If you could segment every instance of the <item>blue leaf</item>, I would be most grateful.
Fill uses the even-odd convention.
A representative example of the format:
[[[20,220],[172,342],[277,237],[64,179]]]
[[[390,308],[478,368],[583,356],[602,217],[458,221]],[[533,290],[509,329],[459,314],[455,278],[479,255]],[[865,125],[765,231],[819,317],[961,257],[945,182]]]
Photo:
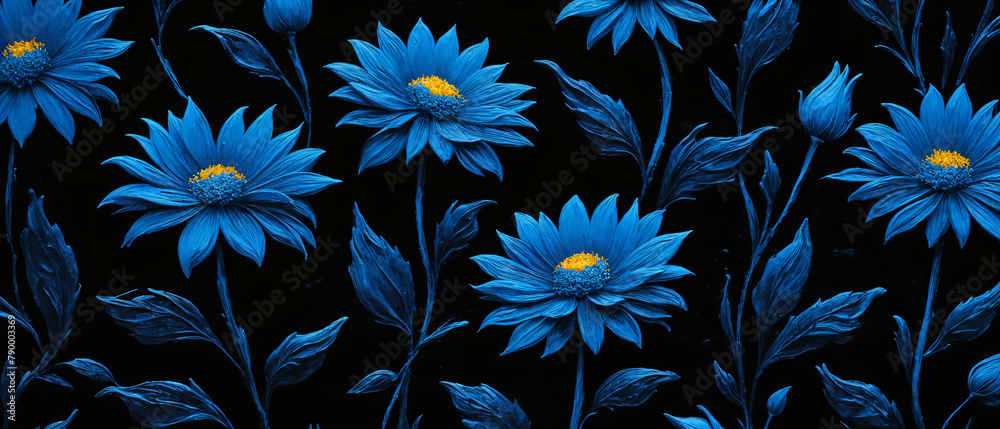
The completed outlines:
[[[873,299],[885,293],[884,288],[875,288],[865,292],[845,292],[837,295],[826,301],[819,300],[813,305],[789,320],[767,352],[760,366],[760,371],[772,363],[797,356],[805,352],[819,348],[831,342],[842,344],[850,340],[850,332],[861,325],[860,318]]]
[[[990,326],[991,321],[995,318],[1000,300],[1000,283],[985,293],[958,304],[956,308],[949,314],[940,332],[924,355],[929,356],[946,348],[954,341],[971,341],[983,334]]]
[[[58,225],[50,224],[44,212],[43,203],[44,197],[36,198],[34,191],[30,190],[31,201],[27,213],[27,225],[21,235],[21,242],[25,257],[27,280],[36,303],[41,311],[51,338],[59,338],[68,332],[80,291],[77,265],[73,251],[65,242],[63,235]]]
[[[134,420],[154,429],[168,427],[175,424],[201,420],[209,420],[217,422],[228,428],[233,429],[232,425],[221,410],[215,405],[205,392],[196,385],[193,380],[189,380],[190,386],[171,381],[151,381],[132,386],[118,386],[108,387],[97,393],[96,397],[115,395],[124,402]],[[171,413],[164,413],[163,409],[170,409]]]
[[[726,282],[723,291],[720,308],[720,320],[729,345],[735,345],[735,336],[733,326],[731,304],[728,297],[728,286],[731,279],[730,275],[726,273]]]
[[[988,19],[991,14],[993,5],[993,0],[989,0],[983,15],[964,58],[959,75],[956,81],[956,86],[962,83],[968,67],[973,59],[979,54],[982,49],[989,41],[1000,33],[1000,16],[995,18],[987,24]]]
[[[719,365],[717,361],[713,362],[714,379],[717,386],[725,398],[734,404],[741,405],[743,402],[737,386],[734,377],[723,370]]]
[[[351,242],[352,260],[349,271],[357,296],[366,309],[375,316],[378,322],[398,327],[408,334],[412,334],[412,314],[416,311],[414,297],[414,284],[409,264],[403,259],[398,249],[388,245],[386,241],[371,230],[355,204],[354,213],[355,219]]]
[[[381,391],[393,385],[395,380],[396,380],[397,374],[388,370],[378,370],[371,373],[366,376],[347,392],[347,394],[356,394],[373,393]]]
[[[142,295],[131,299],[97,296],[104,310],[120,325],[133,332],[130,334],[140,342],[148,345],[187,340],[200,340],[207,341],[221,347],[221,343],[212,332],[206,320],[195,305],[183,297],[164,291],[149,289],[150,295]],[[123,296],[132,292],[126,292]]]
[[[779,170],[772,158],[771,153],[765,150],[765,159],[764,172],[759,186],[765,197],[769,208],[776,200],[776,196],[781,184],[781,180]]]
[[[799,0],[754,0],[749,7],[746,18],[743,22],[743,31],[737,49],[739,64],[739,73],[737,91],[736,110],[742,115],[743,100],[750,81],[759,68],[771,62],[787,49],[792,41],[794,29],[798,26],[796,21],[799,8]]]
[[[675,417],[668,414],[663,415],[673,424],[676,429],[724,429],[721,425],[707,409],[700,405],[696,407],[705,414],[708,420],[696,417],[689,417],[685,418]]]
[[[664,383],[680,379],[674,372],[643,368],[629,368],[617,372],[604,381],[595,394],[588,414],[596,413],[601,407],[634,407],[640,405],[650,398],[656,391],[657,387]]]
[[[952,26],[949,12],[946,12],[946,25],[940,48],[941,52],[943,66],[943,70],[941,87],[944,88],[950,71],[954,61],[954,57],[957,44],[956,35]]]
[[[803,287],[807,280],[811,266],[812,248],[808,226],[808,219],[805,219],[796,233],[795,237],[791,243],[768,260],[760,279],[753,291],[752,299],[754,308],[757,315],[757,325],[762,337],[766,337],[771,328],[782,318],[790,312],[799,304]]]
[[[760,240],[761,232],[759,228],[759,222],[756,208],[752,199],[747,191],[742,173],[741,171],[738,176],[740,187],[745,204],[745,207],[749,224],[749,232],[751,240],[751,248],[756,250],[758,241]]]
[[[792,386],[788,386],[777,391],[770,396],[767,402],[767,409],[770,416],[777,416],[784,412],[787,400],[787,394]]]
[[[512,404],[508,399],[490,386],[483,384],[478,387],[465,386],[460,384],[442,381],[441,383],[448,391],[454,404],[463,417],[462,423],[468,428],[473,429],[529,429],[530,422],[515,400]]]
[[[347,317],[342,317],[321,330],[301,335],[294,333],[288,336],[267,358],[264,369],[267,386],[266,401],[267,403],[275,387],[295,384],[303,380],[315,372],[322,364],[326,357],[329,348],[336,338]]]
[[[442,221],[437,224],[435,236],[434,249],[435,255],[434,260],[437,271],[449,260],[457,256],[461,250],[465,249],[478,232],[477,216],[479,211],[488,204],[494,204],[494,201],[482,200],[471,203],[461,205],[456,208],[457,201],[452,204],[446,212]]]
[[[102,364],[93,360],[85,358],[78,358],[71,361],[60,363],[54,367],[65,366],[70,367],[71,369],[97,383],[106,383],[117,384],[110,370]]]
[[[731,92],[727,84],[726,84],[709,68],[708,73],[709,71],[710,84],[712,91],[716,98],[731,114],[733,113]]]
[[[451,331],[465,326],[470,323],[466,321],[459,321],[455,322],[449,321],[440,326],[420,341],[418,348],[422,347],[426,344],[433,341],[437,341],[441,339]]]
[[[907,377],[909,379],[911,372],[910,367],[914,354],[914,346],[911,338],[911,333],[905,320],[898,316],[894,315],[893,317],[897,324],[897,332],[894,333],[894,338],[899,355]]]
[[[667,163],[662,186],[656,205],[662,208],[680,199],[693,199],[692,193],[733,179],[738,165],[747,155],[760,135],[774,127],[763,127],[738,137],[714,137],[698,138],[698,133],[708,124],[702,124],[697,127],[672,150]]]
[[[53,423],[45,427],[45,429],[66,429],[75,417],[78,411],[79,410],[74,410],[66,420],[58,422]]]
[[[54,374],[45,374],[36,378],[41,381],[57,385],[65,388],[69,390],[73,390],[73,386],[68,382],[62,378]]]
[[[273,58],[262,44],[249,34],[238,30],[222,28],[217,28],[205,25],[201,25],[190,28],[192,30],[202,30],[208,32],[217,37],[233,61],[238,65],[261,77],[265,77],[283,80],[283,75]]]
[[[535,61],[546,66],[557,76],[563,94],[567,100],[567,105],[576,115],[579,123],[586,135],[595,145],[601,154],[614,156],[629,155],[636,161],[640,169],[640,174],[645,174],[646,164],[642,149],[642,143],[636,126],[630,113],[620,101],[616,102],[611,98],[597,90],[592,84],[583,80],[575,80],[566,75],[556,63],[544,59]]]
[[[854,427],[883,429],[887,428],[898,429],[904,428],[901,416],[894,402],[888,401],[883,393],[875,386],[857,381],[840,379],[829,372],[825,364],[820,367],[816,367],[820,373],[824,386],[824,394],[831,406],[844,422],[850,424]]]

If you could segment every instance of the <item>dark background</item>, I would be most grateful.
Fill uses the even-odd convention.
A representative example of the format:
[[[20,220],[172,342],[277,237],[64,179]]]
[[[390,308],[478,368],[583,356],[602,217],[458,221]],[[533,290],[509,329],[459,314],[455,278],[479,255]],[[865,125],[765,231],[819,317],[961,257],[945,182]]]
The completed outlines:
[[[400,249],[413,268],[416,285],[424,284],[413,219],[414,168],[398,160],[356,174],[361,145],[375,130],[334,124],[355,105],[326,97],[344,83],[322,65],[357,60],[342,48],[380,20],[404,39],[420,16],[437,37],[457,23],[461,49],[490,38],[489,64],[510,63],[500,81],[524,83],[536,87],[522,98],[539,101],[524,113],[540,130],[525,132],[536,148],[497,149],[505,171],[503,181],[471,175],[456,162],[430,161],[424,205],[428,234],[452,201],[495,200],[480,216],[480,234],[460,258],[446,266],[438,290],[448,289],[433,327],[452,317],[471,321],[469,327],[425,349],[414,363],[409,409],[411,421],[423,413],[423,428],[461,427],[460,417],[439,381],[490,385],[519,403],[537,428],[566,426],[570,414],[575,368],[573,351],[540,359],[541,345],[500,358],[512,329],[493,327],[475,333],[484,316],[496,307],[469,287],[489,280],[467,256],[503,252],[493,229],[514,235],[513,212],[541,209],[553,217],[572,195],[579,194],[590,211],[610,193],[619,193],[622,214],[641,187],[635,165],[625,158],[587,158],[589,144],[564,104],[554,76],[532,60],[556,60],[572,78],[587,80],[631,109],[649,154],[660,120],[659,72],[652,43],[639,26],[616,57],[608,35],[587,51],[585,40],[592,19],[572,18],[554,27],[559,1],[403,1],[399,11],[383,0],[366,2],[316,1],[311,24],[297,38],[310,85],[315,127],[313,145],[327,151],[313,171],[345,181],[309,199],[319,220],[316,237],[340,245],[294,288],[292,269],[304,267],[301,254],[270,239],[262,268],[226,249],[232,304],[238,318],[261,321],[249,335],[253,366],[261,390],[265,357],[291,332],[312,332],[345,315],[349,318],[322,367],[306,381],[276,390],[270,410],[271,428],[303,428],[314,422],[325,428],[372,428],[379,424],[392,393],[346,396],[352,377],[381,364],[398,372],[406,355],[390,358],[398,345],[396,329],[375,323],[359,303],[347,273],[353,204],[357,203],[373,229]],[[17,151],[14,232],[22,230],[29,188],[46,197],[46,214],[62,228],[80,263],[81,302],[137,288],[168,290],[195,302],[218,334],[225,333],[212,258],[199,265],[188,280],[182,275],[175,250],[180,227],[142,237],[129,248],[119,247],[136,214],[111,215],[113,208],[96,208],[107,192],[136,180],[102,161],[116,155],[146,156],[128,133],[149,135],[140,117],[165,123],[167,109],[182,114],[185,104],[165,77],[152,73],[159,65],[149,39],[157,33],[151,2],[134,1],[119,13],[107,36],[137,42],[126,54],[107,62],[123,79],[105,82],[123,99],[121,109],[101,102],[110,134],[95,133],[96,125],[77,115],[77,136],[71,148],[42,118],[24,148]],[[892,362],[893,315],[901,315],[915,331],[923,311],[932,254],[920,226],[883,245],[888,217],[863,224],[870,203],[847,203],[853,185],[819,178],[861,163],[841,152],[865,141],[854,131],[819,148],[801,194],[767,254],[787,245],[802,218],[809,217],[814,249],[813,267],[796,315],[810,304],[845,291],[884,287],[889,293],[875,300],[851,343],[826,347],[770,367],[760,382],[754,424],[764,425],[766,396],[785,385],[793,385],[785,413],[771,422],[774,428],[842,428],[825,400],[815,366],[826,363],[835,375],[878,385],[909,420],[909,384]],[[588,355],[584,385],[588,402],[603,379],[625,367],[645,367],[675,371],[683,379],[665,385],[643,407],[604,411],[588,420],[588,427],[669,427],[662,415],[700,416],[694,405],[705,405],[729,428],[741,412],[706,383],[711,362],[727,350],[717,314],[726,272],[734,274],[733,298],[749,260],[744,206],[737,193],[708,189],[667,209],[661,233],[692,230],[674,261],[697,275],[669,284],[687,300],[689,310],[673,317],[670,331],[644,324],[642,350],[609,334],[600,356]],[[863,73],[855,93],[856,124],[890,121],[880,102],[894,102],[916,111],[922,98],[912,89],[916,82],[894,58],[873,48],[878,44],[897,45],[839,1],[803,3],[792,48],[756,75],[747,101],[746,129],[774,124],[783,130],[765,135],[777,141],[773,154],[783,174],[783,202],[799,169],[810,138],[796,127],[797,90],[808,91],[829,73],[834,61],[850,64],[852,74]],[[199,104],[216,131],[236,108],[248,105],[247,122],[273,104],[293,117],[275,123],[296,126],[302,119],[296,100],[279,81],[255,77],[232,63],[210,34],[186,31],[196,25],[236,28],[256,35],[290,77],[293,73],[284,38],[266,28],[260,0],[187,1],[175,9],[164,33],[163,48],[186,92]],[[238,428],[257,427],[257,417],[238,373],[216,348],[196,342],[144,347],[96,308],[84,305],[74,318],[81,328],[55,360],[89,357],[107,365],[123,386],[152,380],[197,381]],[[736,76],[735,51],[746,3],[723,0],[702,3],[716,17],[729,8],[738,20],[715,28],[684,22],[679,29],[689,63],[672,62],[674,101],[667,138],[668,150],[699,123],[710,123],[702,135],[733,136],[736,126],[708,89],[707,66],[732,86]],[[81,410],[72,427],[137,428],[119,399],[93,397],[103,386],[58,369],[76,388],[72,391],[35,382],[19,401],[16,427],[41,427]],[[965,376],[975,363],[1000,351],[995,328],[973,343],[960,343],[925,361],[921,393],[928,427],[937,427],[966,396]],[[937,307],[949,312],[961,298],[958,285],[978,287],[977,272],[998,253],[997,241],[976,225],[964,250],[947,234]],[[920,50],[928,81],[939,87],[941,63],[938,48],[944,26],[944,2],[928,2]],[[996,46],[989,45],[972,66],[965,82],[976,109],[998,96]],[[951,94],[955,75],[985,1],[949,6],[959,42],[955,68],[944,93]],[[999,412],[974,403],[963,410],[956,426],[975,416],[980,427],[998,427]],[[753,184],[760,177],[759,164],[749,161],[744,170]],[[83,13],[121,4],[88,0]],[[30,359],[29,340],[19,341],[19,359]],[[279,304],[266,302],[276,289],[286,299]],[[643,214],[655,208],[652,199],[641,203]],[[32,319],[40,326],[38,309],[29,302]],[[417,303],[423,303],[426,290],[419,285]],[[216,427],[201,421],[183,427]],[[58,173],[58,161],[73,171]],[[101,140],[85,144],[88,133]],[[683,52],[670,46],[668,56]]]

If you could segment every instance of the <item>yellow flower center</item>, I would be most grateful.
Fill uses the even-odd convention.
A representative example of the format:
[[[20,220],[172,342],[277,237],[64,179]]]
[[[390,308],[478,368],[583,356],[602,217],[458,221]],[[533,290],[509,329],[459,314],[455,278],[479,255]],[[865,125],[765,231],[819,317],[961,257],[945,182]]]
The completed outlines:
[[[6,49],[1,53],[5,57],[11,56],[16,57],[20,57],[35,50],[44,48],[44,44],[37,42],[34,37],[31,41],[20,41],[6,46]]]
[[[948,151],[935,149],[932,155],[928,156],[925,160],[931,164],[941,167],[946,167],[963,168],[968,169],[970,165],[969,160],[955,151]]]
[[[599,256],[595,253],[590,253],[582,252],[573,255],[563,260],[555,269],[560,269],[578,271],[582,271],[586,268],[596,266],[599,261],[604,261],[603,257]]]
[[[431,77],[423,76],[417,79],[415,79],[408,85],[411,86],[419,85],[428,89],[431,95],[454,97],[460,97],[460,93],[457,87],[447,82],[447,80],[432,75]]]
[[[227,167],[220,164],[218,164],[201,170],[198,174],[188,180],[192,183],[212,178],[212,177],[224,174],[229,174],[241,181],[246,181],[245,177],[242,174],[238,173],[234,167]]]

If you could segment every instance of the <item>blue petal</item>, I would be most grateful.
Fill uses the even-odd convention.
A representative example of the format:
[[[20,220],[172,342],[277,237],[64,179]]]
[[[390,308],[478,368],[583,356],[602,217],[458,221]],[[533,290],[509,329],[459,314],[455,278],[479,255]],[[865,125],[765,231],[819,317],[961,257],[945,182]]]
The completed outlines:
[[[580,300],[577,310],[577,317],[582,337],[584,341],[594,354],[598,354],[602,345],[604,337],[604,327],[603,318],[599,310],[588,300]]]
[[[170,208],[159,210],[153,210],[143,215],[134,223],[126,234],[123,243],[121,247],[130,246],[135,239],[142,235],[159,231],[182,223],[198,214],[205,208],[202,204],[198,206],[183,208]]]
[[[34,98],[52,126],[71,144],[75,133],[75,123],[69,110],[45,84],[36,84],[30,86]]]
[[[211,129],[203,113],[189,96],[181,126],[182,140],[187,150],[192,156],[194,160],[199,161],[207,167],[211,163],[219,158]]]
[[[941,200],[941,193],[935,193],[928,197],[913,202],[909,204],[893,216],[887,228],[885,240],[886,242],[897,234],[911,229],[926,218],[934,210],[939,209],[939,203]]]
[[[530,320],[520,324],[514,329],[507,347],[501,354],[501,356],[529,347],[539,342],[548,335],[555,322],[553,319],[543,317]]]
[[[176,189],[183,189],[184,184],[171,175],[167,175],[159,169],[142,160],[128,156],[117,156],[105,160],[102,165],[110,164],[119,166],[128,173],[133,176],[150,184],[157,185],[168,185]]]
[[[428,119],[425,115],[420,115],[415,117],[413,122],[411,123],[407,139],[406,152],[406,162],[408,163],[420,153],[429,142],[431,129],[433,125],[432,120]]]
[[[575,195],[563,206],[560,214],[559,225],[559,232],[560,240],[563,245],[564,250],[571,254],[576,254],[582,252],[592,251],[586,246],[590,239],[591,223],[585,207],[579,197]]]
[[[412,67],[412,72],[416,75],[429,75],[433,74],[435,69],[433,63],[434,58],[433,54],[435,46],[435,41],[428,27],[423,23],[422,19],[418,19],[418,21],[411,31],[407,43],[408,58]]]
[[[464,88],[465,81],[482,67],[488,54],[489,46],[489,42],[486,38],[484,41],[467,48],[459,54],[454,67],[450,71],[449,81],[454,83],[458,88]],[[469,93],[467,89],[463,89],[464,92]]]
[[[473,286],[476,290],[486,295],[484,298],[496,301],[521,304],[534,303],[555,297],[555,294],[551,287],[547,287],[539,284],[522,282],[509,280],[494,280],[479,286]]]
[[[210,208],[199,213],[188,222],[181,234],[178,243],[178,254],[182,269],[186,277],[190,277],[192,269],[209,255],[215,246],[220,226],[220,215],[219,210]]]
[[[638,347],[642,348],[642,335],[638,324],[634,318],[627,312],[621,309],[614,308],[603,312],[604,322],[613,333],[624,340],[631,342]]]
[[[464,167],[474,174],[482,176],[484,171],[495,174],[501,181],[503,178],[502,166],[494,150],[484,143],[468,143],[456,147],[456,154]]]
[[[35,107],[36,109],[36,103],[29,90],[12,90],[13,100],[10,113],[7,119],[8,125],[14,137],[22,146],[34,128],[36,120]]]
[[[408,140],[409,130],[405,128],[398,129],[384,129],[367,140],[363,147],[361,157],[358,173],[370,167],[380,165],[390,161],[394,159],[404,152]]]
[[[435,46],[434,52],[435,74],[440,76],[445,74],[454,68],[459,52],[459,45],[455,25],[439,38]]]
[[[251,259],[260,266],[263,260],[265,252],[265,240],[264,233],[261,227],[245,209],[238,207],[221,210],[220,226],[226,240],[236,252]]]
[[[219,160],[225,165],[234,165],[238,156],[238,151],[245,134],[244,113],[248,107],[243,106],[236,110],[226,121],[223,125],[219,133],[217,140],[217,145],[220,155]]]
[[[299,172],[297,173],[292,173],[281,176],[269,182],[266,186],[283,193],[292,197],[300,197],[312,195],[332,185],[340,182],[340,180],[330,178],[316,173],[308,172]]]

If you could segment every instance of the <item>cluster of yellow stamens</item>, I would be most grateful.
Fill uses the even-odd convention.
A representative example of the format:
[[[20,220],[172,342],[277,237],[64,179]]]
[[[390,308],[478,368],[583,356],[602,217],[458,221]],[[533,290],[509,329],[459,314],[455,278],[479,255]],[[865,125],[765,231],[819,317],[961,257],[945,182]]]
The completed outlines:
[[[932,164],[940,167],[969,168],[970,164],[969,160],[955,151],[950,151],[935,149],[932,155],[928,156],[925,160]]]
[[[555,269],[560,269],[577,271],[581,271],[589,267],[595,266],[599,260],[604,260],[604,258],[595,254],[584,252],[573,255],[563,260]]]
[[[428,89],[431,95],[454,97],[460,97],[460,93],[457,87],[448,83],[447,80],[434,76],[422,76],[419,78],[411,81],[410,86],[420,85]]]
[[[199,174],[189,179],[189,182],[195,182],[208,179],[215,176],[228,173],[240,180],[245,181],[245,178],[242,174],[238,173],[234,167],[226,167],[221,164],[218,164],[201,170]]]
[[[44,44],[37,42],[34,37],[31,41],[22,41],[7,45],[5,50],[1,53],[5,57],[11,56],[16,57],[20,57],[34,50],[44,48]]]

